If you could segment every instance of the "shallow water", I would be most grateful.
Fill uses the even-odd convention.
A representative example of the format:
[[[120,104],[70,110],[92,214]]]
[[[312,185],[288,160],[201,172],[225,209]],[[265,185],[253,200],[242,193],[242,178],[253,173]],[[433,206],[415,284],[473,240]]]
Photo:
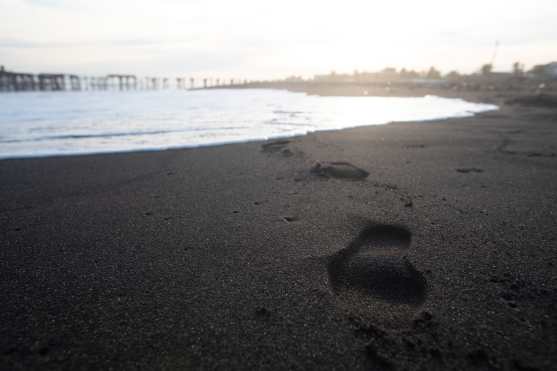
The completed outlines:
[[[430,96],[419,98],[365,97],[320,97],[278,90],[223,90],[182,91],[172,90],[163,91],[34,93],[0,94],[0,158],[45,156],[161,149],[221,144],[299,135],[314,131],[338,129],[357,126],[385,124],[394,121],[416,121],[466,116],[498,108],[492,105],[470,103],[462,100],[441,98]]]

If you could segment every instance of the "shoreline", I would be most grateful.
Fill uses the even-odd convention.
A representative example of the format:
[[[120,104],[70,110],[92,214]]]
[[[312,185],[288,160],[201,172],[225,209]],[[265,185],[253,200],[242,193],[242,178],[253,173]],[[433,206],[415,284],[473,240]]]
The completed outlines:
[[[554,181],[557,177],[556,110],[506,105],[497,110],[470,117],[421,122],[408,122],[317,132],[288,139],[162,151],[0,160],[0,234],[4,310],[0,315],[0,369],[108,368],[129,369],[223,368],[236,369],[460,369],[551,370],[557,362],[557,270]]]
[[[5,156],[0,155],[0,161],[14,159],[39,158],[50,158],[70,156],[78,156],[108,154],[163,151],[181,149],[190,149],[231,144],[236,144],[293,138],[314,133],[339,130],[350,129],[358,127],[363,127],[381,125],[388,125],[395,122],[426,122],[473,116],[486,112],[496,111],[501,107],[498,105],[480,102],[469,102],[461,98],[449,98],[432,95],[428,95],[420,98],[425,98],[430,97],[434,99],[457,99],[467,103],[474,103],[486,105],[483,111],[479,112],[467,111],[464,114],[464,107],[462,112],[456,113],[452,116],[440,116],[437,118],[394,120],[380,123],[360,124],[356,124],[333,129],[327,128],[317,128],[311,129],[304,133],[286,134],[278,134],[263,138],[228,140],[218,141],[213,143],[195,144],[174,144],[169,146],[151,147],[127,149],[104,149],[92,150],[85,152],[69,152],[65,153],[54,150],[50,153],[37,153],[21,155],[13,154],[9,154]],[[402,98],[400,97],[378,97],[381,98]],[[259,88],[266,91],[269,88]],[[408,96],[403,98],[413,98]],[[310,95],[308,92],[303,94]],[[489,104],[493,106],[488,108]],[[107,133],[106,136],[111,137]],[[329,95],[322,95],[325,97]]]

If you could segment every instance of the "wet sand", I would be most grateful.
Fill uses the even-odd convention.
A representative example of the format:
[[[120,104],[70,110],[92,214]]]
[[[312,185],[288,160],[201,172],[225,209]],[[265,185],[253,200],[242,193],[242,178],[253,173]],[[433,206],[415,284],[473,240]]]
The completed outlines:
[[[309,369],[478,369],[549,370],[557,368],[557,111],[517,105],[469,118],[417,123],[399,123],[312,134],[287,140],[168,151],[0,161],[0,249],[2,308],[0,315],[0,369]]]

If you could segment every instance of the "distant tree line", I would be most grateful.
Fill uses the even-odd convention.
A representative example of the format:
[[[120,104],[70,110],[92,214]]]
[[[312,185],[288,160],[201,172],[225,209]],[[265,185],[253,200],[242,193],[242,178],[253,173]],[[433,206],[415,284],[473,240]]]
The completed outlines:
[[[495,72],[492,64],[483,64],[477,72],[470,74],[462,74],[455,70],[450,71],[444,74],[434,66],[431,67],[427,70],[418,71],[410,69],[402,68],[398,70],[392,67],[388,67],[378,72],[370,72],[355,70],[352,74],[346,73],[338,73],[334,70],[325,75],[315,75],[313,80],[318,81],[366,82],[377,81],[419,80],[439,80],[443,79],[452,80],[456,80],[472,76],[479,76],[496,78],[513,77],[545,77],[556,78],[551,71],[557,71],[557,63],[553,63],[535,66],[527,72],[523,63],[518,62],[514,62],[510,72]],[[290,76],[285,80],[290,82],[305,81],[301,76]]]

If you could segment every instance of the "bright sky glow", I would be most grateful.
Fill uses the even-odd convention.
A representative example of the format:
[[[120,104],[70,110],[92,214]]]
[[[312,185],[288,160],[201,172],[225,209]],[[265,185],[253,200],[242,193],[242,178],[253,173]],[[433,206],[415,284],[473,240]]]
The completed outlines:
[[[490,61],[496,39],[501,43],[495,65],[497,70],[509,70],[513,62],[520,61],[530,67],[535,64],[557,60],[557,8],[555,0],[420,0],[361,1],[293,0],[269,1],[243,0],[0,0],[0,63],[10,69],[34,72],[60,72],[86,74],[133,73],[140,75],[257,78],[275,78],[293,74],[309,76],[330,71],[379,70],[386,66],[426,69],[433,64],[445,72],[454,69],[470,73]]]

